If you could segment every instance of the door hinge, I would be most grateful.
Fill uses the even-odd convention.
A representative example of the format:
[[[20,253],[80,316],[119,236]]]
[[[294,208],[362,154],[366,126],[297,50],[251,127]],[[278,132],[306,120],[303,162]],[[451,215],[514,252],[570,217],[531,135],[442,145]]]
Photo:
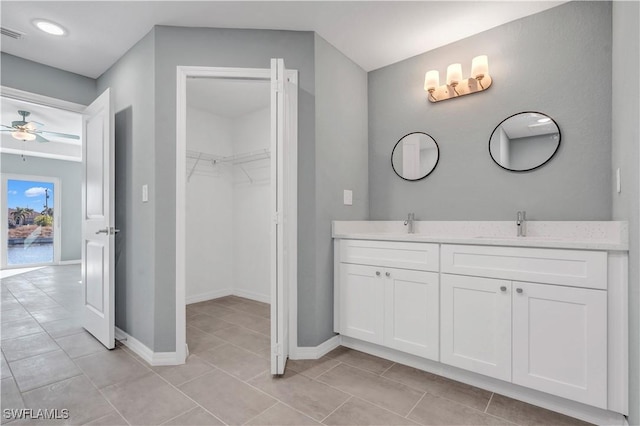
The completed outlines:
[[[280,93],[282,92],[284,88],[284,84],[283,81],[279,80],[275,80],[273,81],[272,82],[272,91],[273,89],[276,93]]]
[[[273,353],[278,356],[282,356],[283,354],[282,345],[281,343],[277,343],[274,348]]]
[[[273,218],[274,223],[277,225],[281,223],[282,221],[282,216],[279,212],[275,212]]]

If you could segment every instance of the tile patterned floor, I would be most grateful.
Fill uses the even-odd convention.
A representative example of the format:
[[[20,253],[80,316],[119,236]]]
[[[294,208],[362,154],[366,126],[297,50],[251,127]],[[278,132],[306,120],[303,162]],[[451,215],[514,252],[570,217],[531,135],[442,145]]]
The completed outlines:
[[[579,425],[583,422],[493,393],[340,346],[319,360],[289,361],[284,377],[272,377],[269,373],[269,305],[232,296],[187,306],[187,339],[191,354],[184,366],[151,367],[123,346],[109,352],[83,330],[80,323],[81,295],[78,266],[47,267],[2,280],[1,337],[2,408],[67,408],[70,414],[68,424],[117,425],[159,424],[174,425],[319,425],[509,425]],[[54,424],[50,421],[32,421],[26,424]],[[14,420],[12,424],[25,424],[24,420]]]

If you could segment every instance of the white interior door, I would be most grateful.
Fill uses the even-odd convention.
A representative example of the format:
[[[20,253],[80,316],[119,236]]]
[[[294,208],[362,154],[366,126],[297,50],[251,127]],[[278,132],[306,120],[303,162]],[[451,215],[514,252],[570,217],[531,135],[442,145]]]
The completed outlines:
[[[87,108],[83,117],[83,170],[82,203],[83,230],[82,245],[83,319],[83,327],[94,336],[106,347],[110,349],[115,347],[114,334],[115,321],[114,274],[114,235],[117,231],[114,227],[114,124],[110,90],[108,89]]]
[[[284,184],[284,155],[287,143],[287,121],[285,103],[287,98],[286,72],[283,59],[271,59],[271,197],[273,217],[271,229],[271,360],[271,374],[283,374],[288,356],[288,309],[287,290],[288,286],[284,251],[285,243],[285,223],[286,219],[284,204],[285,191]]]

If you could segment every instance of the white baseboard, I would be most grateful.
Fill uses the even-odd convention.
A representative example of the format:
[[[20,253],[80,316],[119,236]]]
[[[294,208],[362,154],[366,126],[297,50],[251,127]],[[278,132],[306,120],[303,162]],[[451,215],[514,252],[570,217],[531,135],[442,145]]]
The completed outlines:
[[[270,304],[271,300],[270,295],[265,295],[245,290],[236,288],[232,290],[232,294],[236,296],[241,297],[260,302]]]
[[[81,260],[79,259],[75,260],[70,260],[60,261],[59,260],[58,265],[68,265],[81,264]]]
[[[191,295],[186,296],[186,301],[185,299],[187,305],[227,296],[233,295],[233,287],[224,289],[207,292]]]
[[[176,352],[155,352],[153,351],[141,342],[117,327],[115,329],[115,338],[149,364],[153,366],[178,365],[183,364],[185,360],[178,360]]]
[[[191,295],[186,297],[186,305],[201,302],[218,298],[232,295],[269,304],[270,302],[270,296],[240,289],[230,288],[219,290],[196,294],[197,295]]]
[[[409,366],[493,392],[589,422],[594,424],[619,425],[624,425],[626,421],[625,416],[621,414],[572,401],[545,393],[471,372],[392,349],[348,337],[342,336],[341,345],[373,355]]]
[[[341,345],[341,335],[336,335],[317,346],[313,347],[301,347],[293,348],[291,353],[289,354],[289,358],[294,360],[313,359],[318,359],[325,355],[334,349]]]

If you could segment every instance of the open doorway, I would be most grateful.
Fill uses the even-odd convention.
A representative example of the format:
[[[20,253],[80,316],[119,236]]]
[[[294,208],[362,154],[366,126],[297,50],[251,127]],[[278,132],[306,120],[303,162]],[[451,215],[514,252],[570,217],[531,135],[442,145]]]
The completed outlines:
[[[289,351],[289,330],[297,315],[288,316],[291,309],[290,288],[295,286],[296,232],[296,192],[297,76],[295,71],[286,71],[282,60],[272,60],[272,69],[243,69],[178,67],[178,119],[176,241],[176,313],[176,345],[178,358],[181,342],[188,342],[191,353],[206,352],[206,356],[228,359],[246,358],[244,365],[282,375]],[[202,343],[221,340],[230,344],[213,349]],[[256,374],[247,370],[238,374]]]
[[[271,219],[270,84],[269,80],[200,78],[187,80],[187,117],[186,260],[187,341],[192,352],[204,357],[246,358],[247,374],[252,376],[269,368],[270,336],[270,239]],[[233,344],[208,348],[200,343],[201,331]]]

